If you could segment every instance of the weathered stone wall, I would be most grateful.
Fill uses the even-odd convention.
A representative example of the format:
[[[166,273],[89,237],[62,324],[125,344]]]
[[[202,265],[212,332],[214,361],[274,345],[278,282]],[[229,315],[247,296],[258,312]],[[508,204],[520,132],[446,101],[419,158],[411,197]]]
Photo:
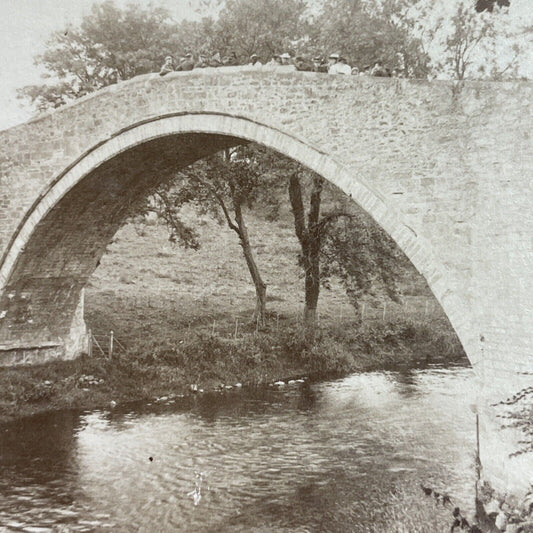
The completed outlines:
[[[423,274],[448,313],[479,375],[509,383],[508,376],[531,369],[533,291],[529,282],[532,269],[532,215],[529,206],[532,195],[533,143],[530,133],[533,99],[532,83],[468,83],[458,89],[453,83],[323,76],[312,73],[277,73],[228,68],[172,74],[163,78],[153,74],[118,84],[34,121],[0,133],[3,150],[0,165],[0,253],[16,250],[10,241],[37,198],[44,195],[65,170],[95,146],[120,137],[117,132],[142,121],[154,120],[168,114],[203,114],[197,120],[201,131],[206,131],[206,114],[228,117],[225,134],[231,135],[231,117],[245,117],[251,126],[233,134],[256,140],[255,125],[265,125],[271,133],[261,140],[297,158],[312,154],[313,161],[304,161],[343,188],[392,234]],[[17,266],[3,269],[1,311],[17,298],[0,327],[2,345],[24,337],[33,338],[46,321],[49,331],[44,338],[61,338],[76,306],[75,300],[120,220],[122,193],[142,178],[133,152],[99,170],[87,168],[90,180],[76,184],[56,207],[41,204],[40,211],[47,216],[26,235],[17,237],[24,254],[15,253]],[[157,148],[144,147],[140,156],[144,176],[157,157]],[[68,305],[59,310],[49,301],[54,290],[72,293]],[[30,325],[24,309],[24,299],[36,319]],[[74,274],[72,261],[64,265],[64,257],[77,257]],[[44,251],[51,270],[42,272]],[[293,148],[297,138],[310,150]],[[211,141],[203,140],[204,152],[209,154]],[[97,225],[107,216],[106,230]],[[182,158],[190,162],[199,154]],[[182,164],[179,156],[171,162]]]

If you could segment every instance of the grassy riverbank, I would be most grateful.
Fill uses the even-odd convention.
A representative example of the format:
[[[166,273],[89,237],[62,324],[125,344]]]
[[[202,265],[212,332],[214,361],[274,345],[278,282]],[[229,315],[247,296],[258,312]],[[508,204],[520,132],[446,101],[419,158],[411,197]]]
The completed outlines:
[[[264,278],[268,285],[268,324],[259,332],[250,322],[254,301],[254,294],[238,243],[231,231],[208,219],[197,220],[203,245],[199,252],[171,247],[164,225],[128,225],[118,232],[90,282],[86,292],[85,319],[102,346],[103,352],[95,345],[92,358],[84,357],[72,362],[59,362],[32,368],[0,369],[0,421],[49,409],[102,407],[112,402],[126,402],[188,392],[191,384],[204,389],[225,385],[270,383],[281,379],[305,376],[314,379],[345,375],[351,372],[435,363],[466,362],[462,348],[447,319],[421,278],[414,270],[405,273],[401,289],[403,302],[395,304],[378,295],[364,301],[364,312],[356,316],[341,287],[333,283],[331,289],[322,291],[319,312],[319,331],[313,344],[306,343],[299,324],[303,302],[303,280],[296,260],[298,245],[288,216],[273,224],[250,218],[250,233]],[[107,360],[107,336],[112,329],[117,340],[114,360]]]
[[[118,349],[111,360],[95,347],[91,358],[85,356],[72,362],[58,362],[36,367],[6,369],[0,370],[0,421],[49,409],[79,408],[86,409],[107,406],[112,401],[121,403],[177,394],[190,394],[191,384],[205,390],[240,383],[246,386],[271,383],[279,380],[305,377],[313,380],[341,376],[352,372],[394,368],[400,366],[416,367],[432,363],[465,362],[462,349],[446,331],[437,332],[435,324],[415,324],[410,321],[368,324],[357,330],[341,323],[334,326],[322,327],[313,343],[307,342],[297,321],[281,316],[271,317],[270,325],[258,332],[253,325],[237,322],[237,336],[234,321],[218,321],[218,333],[212,334],[212,324],[207,323],[181,329],[177,328],[167,313],[162,312],[152,326],[153,336],[130,337],[126,350]],[[123,333],[119,327],[116,331],[117,339]]]

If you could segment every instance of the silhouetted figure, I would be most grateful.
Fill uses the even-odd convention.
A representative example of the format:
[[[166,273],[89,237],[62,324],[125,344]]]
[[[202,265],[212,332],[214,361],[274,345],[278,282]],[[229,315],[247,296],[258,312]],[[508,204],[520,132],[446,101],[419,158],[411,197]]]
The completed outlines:
[[[451,505],[451,500],[449,495],[445,494],[442,497],[442,502],[444,506],[448,503]]]

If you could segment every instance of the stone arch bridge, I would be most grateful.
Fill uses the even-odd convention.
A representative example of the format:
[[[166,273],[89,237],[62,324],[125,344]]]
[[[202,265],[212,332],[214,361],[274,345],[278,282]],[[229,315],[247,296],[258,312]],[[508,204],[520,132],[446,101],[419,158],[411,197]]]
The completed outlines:
[[[525,82],[494,83],[480,82],[461,83],[333,76],[291,72],[261,72],[231,67],[158,76],[148,75],[115,85],[0,134],[0,365],[42,362],[54,357],[71,358],[82,352],[85,335],[80,293],[112,237],[124,221],[129,204],[175,170],[223,148],[253,140],[297,160],[343,189],[390,234],[424,277],[451,321],[482,384],[501,397],[533,380],[533,130],[533,84]]]

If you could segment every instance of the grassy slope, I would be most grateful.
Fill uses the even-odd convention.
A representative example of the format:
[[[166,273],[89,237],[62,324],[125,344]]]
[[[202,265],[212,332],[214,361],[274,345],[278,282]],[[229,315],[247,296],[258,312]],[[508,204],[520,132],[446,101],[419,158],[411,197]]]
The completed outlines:
[[[303,304],[303,280],[296,260],[298,245],[293,232],[291,216],[286,208],[278,222],[270,223],[248,216],[250,233],[259,266],[268,287],[269,324],[259,333],[250,322],[255,295],[236,236],[232,231],[208,218],[189,213],[201,233],[202,248],[198,251],[185,250],[169,244],[165,227],[158,224],[129,224],[119,231],[86,289],[86,321],[104,348],[107,340],[100,338],[112,329],[126,351],[119,350],[120,360],[109,361],[94,347],[94,357],[30,368],[19,368],[0,371],[0,419],[52,408],[71,407],[89,408],[104,405],[112,399],[120,402],[186,391],[188,384],[198,383],[200,387],[213,387],[221,383],[262,383],[285,377],[304,375],[316,378],[362,370],[382,368],[397,364],[461,359],[465,357],[450,325],[420,276],[413,271],[405,273],[402,289],[404,306],[389,303],[383,320],[383,300],[367,301],[362,327],[357,324],[352,308],[339,285],[322,291],[320,302],[320,333],[315,347],[308,346],[300,334],[299,320]],[[97,386],[80,382],[82,375],[91,375],[105,382]]]

